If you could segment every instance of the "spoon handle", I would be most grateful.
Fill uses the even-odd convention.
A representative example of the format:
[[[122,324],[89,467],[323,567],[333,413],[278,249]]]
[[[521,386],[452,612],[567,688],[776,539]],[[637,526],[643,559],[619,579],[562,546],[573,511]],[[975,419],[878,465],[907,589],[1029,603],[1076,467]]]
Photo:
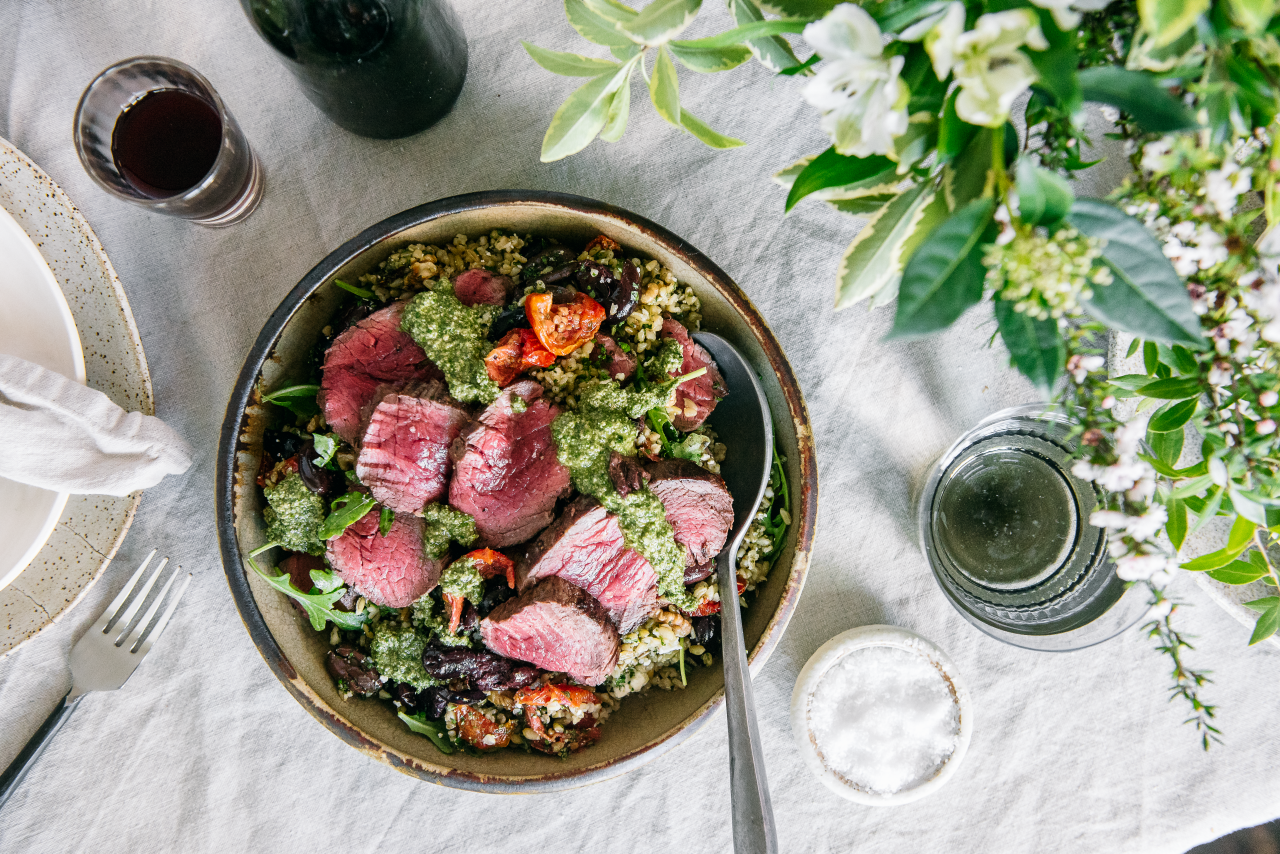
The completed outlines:
[[[735,549],[718,566],[721,608],[722,648],[730,757],[731,795],[734,854],[776,854],[778,849],[775,824],[765,772],[737,591]]]

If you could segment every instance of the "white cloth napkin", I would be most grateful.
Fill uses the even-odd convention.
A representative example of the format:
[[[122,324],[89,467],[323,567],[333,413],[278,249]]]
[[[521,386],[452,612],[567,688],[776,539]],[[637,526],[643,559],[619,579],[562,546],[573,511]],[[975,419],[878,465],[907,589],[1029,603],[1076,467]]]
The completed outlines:
[[[23,359],[0,354],[0,477],[60,492],[122,496],[157,484],[165,475],[185,472],[191,465],[191,450],[185,441],[159,418],[124,411],[104,394]]]

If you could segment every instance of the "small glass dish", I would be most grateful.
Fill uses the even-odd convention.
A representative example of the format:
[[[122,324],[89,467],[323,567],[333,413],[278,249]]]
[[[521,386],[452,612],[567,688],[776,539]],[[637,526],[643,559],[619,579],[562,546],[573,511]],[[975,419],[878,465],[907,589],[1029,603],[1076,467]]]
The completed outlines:
[[[1075,444],[1070,435],[1071,421],[1061,407],[1033,404],[995,412],[957,440],[932,467],[917,508],[920,544],[941,589],[958,612],[984,633],[1014,646],[1047,651],[1071,651],[1109,640],[1142,620],[1150,610],[1145,588],[1120,581],[1107,554],[1107,533],[1088,521],[1099,500],[1097,488],[1070,473]]]
[[[793,734],[805,764],[829,789],[845,799],[868,806],[894,806],[916,801],[938,790],[955,774],[965,755],[972,737],[973,717],[970,695],[955,666],[942,650],[929,641],[905,629],[887,625],[870,625],[849,630],[834,637],[818,649],[801,670],[793,691],[791,703],[791,720]],[[831,766],[814,731],[812,721],[817,691],[833,669],[851,654],[873,647],[887,647],[920,656],[937,672],[939,680],[946,688],[956,706],[957,724],[954,747],[928,778],[909,787],[890,793],[876,792],[851,780]]]
[[[74,146],[85,170],[95,182],[112,195],[155,212],[190,220],[209,227],[227,226],[246,218],[255,209],[262,195],[264,180],[263,170],[238,124],[207,79],[194,69],[176,60],[154,56],[138,56],[118,62],[97,75],[81,96],[74,118]],[[204,177],[185,189],[165,195],[144,192],[124,175],[116,160],[114,148],[117,123],[125,112],[153,93],[177,91],[199,99],[212,108],[221,124],[221,141],[212,164]]]

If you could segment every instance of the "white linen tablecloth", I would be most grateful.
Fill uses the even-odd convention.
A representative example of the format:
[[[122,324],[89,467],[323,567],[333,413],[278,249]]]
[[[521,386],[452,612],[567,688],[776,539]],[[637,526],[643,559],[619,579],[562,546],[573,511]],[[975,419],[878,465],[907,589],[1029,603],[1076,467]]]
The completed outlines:
[[[1178,616],[1198,641],[1192,662],[1215,672],[1205,696],[1220,705],[1226,743],[1203,754],[1179,704],[1166,703],[1167,663],[1137,630],[1094,649],[1059,656],[1004,646],[969,627],[940,594],[916,545],[912,497],[931,461],[960,433],[994,410],[1031,400],[1033,391],[1010,370],[987,313],[974,311],[944,335],[913,343],[885,343],[890,311],[831,311],[834,268],[857,223],[813,201],[786,218],[770,173],[826,145],[792,78],[771,79],[758,65],[714,78],[682,72],[683,102],[710,125],[749,140],[747,148],[715,153],[658,119],[637,87],[627,136],[554,165],[538,163],[539,143],[554,109],[578,82],[540,71],[518,46],[521,37],[553,49],[583,50],[555,0],[456,0],[470,41],[470,75],[454,112],[429,132],[400,141],[365,141],[336,128],[309,104],[233,0],[2,0],[0,18],[0,130],[65,188],[93,224],[125,284],[149,359],[160,415],[193,445],[195,466],[148,491],[118,562],[67,619],[0,663],[0,764],[14,756],[69,686],[68,649],[152,546],[169,554],[196,577],[165,636],[122,691],[88,696],[0,815],[0,852],[451,851],[729,851],[728,756],[722,722],[633,774],[550,797],[502,798],[441,788],[402,775],[343,745],[293,701],[264,665],[237,615],[220,566],[214,532],[213,473],[218,431],[234,379],[263,321],[304,273],[337,245],[375,221],[425,201],[484,188],[544,188],[599,198],[658,221],[703,250],[741,284],[771,323],[799,376],[811,412],[820,460],[820,518],[809,580],[791,626],[755,686],[781,847],[785,852],[1176,852],[1280,813],[1280,649],[1246,647],[1248,632],[1182,578],[1175,589],[1193,604]],[[799,668],[821,643],[846,628],[869,623],[900,624],[948,650],[972,687],[976,724],[971,750],[952,782],[924,801],[890,810],[855,806],[830,793],[803,767],[787,723],[790,693]],[[210,77],[267,168],[267,194],[250,220],[216,231],[145,212],[106,195],[84,174],[71,145],[71,121],[79,92],[106,65],[133,54],[167,54]],[[729,27],[722,4],[708,0],[699,32]]]

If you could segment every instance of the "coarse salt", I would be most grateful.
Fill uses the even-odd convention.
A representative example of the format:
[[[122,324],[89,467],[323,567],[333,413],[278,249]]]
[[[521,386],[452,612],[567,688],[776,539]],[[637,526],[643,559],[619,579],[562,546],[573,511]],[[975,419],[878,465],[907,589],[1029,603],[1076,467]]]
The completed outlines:
[[[828,669],[814,691],[809,708],[809,728],[824,765],[856,787],[882,796],[915,788],[933,777],[957,749],[960,729],[959,707],[953,689],[938,668],[921,653],[888,646],[872,646],[851,651]]]

